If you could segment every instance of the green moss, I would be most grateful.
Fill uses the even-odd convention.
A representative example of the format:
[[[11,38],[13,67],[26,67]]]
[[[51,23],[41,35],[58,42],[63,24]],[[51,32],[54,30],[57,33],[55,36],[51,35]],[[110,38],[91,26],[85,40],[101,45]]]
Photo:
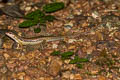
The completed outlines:
[[[39,28],[34,28],[34,32],[37,33],[38,33],[42,30]]]
[[[43,11],[40,11],[42,10],[36,10],[31,12],[24,16],[25,19],[29,19],[19,24],[19,27],[22,28],[27,28],[31,26],[37,25],[38,23],[43,24],[45,24],[47,20],[48,21],[52,21],[57,18],[53,17],[55,16],[49,15],[45,15],[44,12],[43,12],[44,11],[48,13],[54,12],[63,8],[64,8],[64,3],[60,2],[57,2],[53,3],[47,4],[44,6],[43,7]],[[36,32],[36,29],[33,31]]]
[[[71,59],[71,56],[75,55],[73,54],[75,53],[70,51],[62,53],[59,51],[55,51],[51,53],[51,55],[56,56],[61,56],[62,61],[63,60],[67,59]],[[75,56],[73,60],[70,61],[70,64],[77,64],[75,65],[79,68],[83,68],[83,64],[80,63],[84,62],[88,62],[89,60],[85,58],[80,58],[77,56]]]
[[[45,19],[48,21],[52,21],[56,19],[55,17],[51,15],[47,15],[46,17],[45,15]]]
[[[61,54],[61,58],[64,59],[69,59],[74,53],[69,51],[67,52],[65,52]]]
[[[79,68],[83,68],[83,65],[81,64],[77,64],[75,65]]]
[[[73,60],[70,61],[70,64],[74,64],[84,62],[88,62],[89,60],[85,58],[80,58],[77,56],[75,56]]]
[[[45,24],[46,22],[46,21],[45,17],[42,17],[38,19],[39,23],[41,24]]]
[[[60,55],[60,51],[55,51],[51,53],[52,56],[56,56]]]
[[[47,5],[43,6],[43,12],[44,10],[47,14],[48,13],[54,12],[60,10],[64,8],[64,3],[62,2],[54,2],[56,3],[45,4]]]
[[[25,18],[30,19],[37,19],[45,16],[45,15],[42,11],[38,10],[36,10],[32,12],[27,14],[25,17]]]
[[[27,20],[19,24],[19,28],[28,28],[28,27],[36,25],[38,22],[39,21],[31,20]]]

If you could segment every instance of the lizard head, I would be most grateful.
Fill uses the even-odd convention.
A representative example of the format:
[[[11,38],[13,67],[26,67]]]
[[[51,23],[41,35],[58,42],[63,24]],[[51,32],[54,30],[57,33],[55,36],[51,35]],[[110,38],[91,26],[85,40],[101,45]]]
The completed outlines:
[[[16,34],[15,34],[12,32],[6,32],[5,34],[12,39],[17,42],[19,41],[19,39]]]

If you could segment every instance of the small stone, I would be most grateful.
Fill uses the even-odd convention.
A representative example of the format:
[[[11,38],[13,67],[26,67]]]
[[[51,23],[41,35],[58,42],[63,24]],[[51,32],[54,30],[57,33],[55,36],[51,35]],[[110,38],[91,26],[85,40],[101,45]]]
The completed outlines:
[[[37,53],[35,51],[31,51],[29,52],[25,55],[27,59],[31,59],[35,57],[35,53]]]
[[[0,4],[0,8],[4,7],[4,5],[2,4]]]
[[[87,47],[92,45],[93,44],[89,41],[87,41],[86,44]]]
[[[69,51],[71,49],[75,49],[77,47],[74,45],[72,45],[68,47]]]
[[[61,70],[61,64],[62,66],[61,61],[62,60],[58,60],[54,59],[55,60],[52,60],[51,64],[49,66],[48,71],[49,69],[49,74],[54,75],[52,76],[57,76],[60,70]]]
[[[6,52],[4,55],[4,56],[7,61],[8,59],[9,57],[10,59],[10,54],[9,56]]]
[[[93,46],[89,47],[88,47],[87,51],[86,49],[87,54],[91,54],[95,48],[96,47]]]
[[[31,77],[26,75],[25,77],[24,75],[24,80],[31,80]]]
[[[82,27],[84,27],[84,28],[88,26],[88,23],[87,22],[83,22]]]
[[[68,79],[70,78],[70,74],[72,74],[68,71],[64,72],[62,77]]]
[[[55,49],[59,46],[57,44],[53,44],[52,47],[54,49]]]
[[[40,77],[39,80],[45,80],[45,78],[44,77]]]
[[[25,72],[21,72],[17,74],[17,78],[21,80],[23,80],[25,75]]]
[[[27,7],[26,6],[25,11],[30,11],[31,9],[31,7]]]
[[[91,71],[91,74],[97,74],[98,72],[98,70],[95,70]]]
[[[53,80],[53,78],[51,77],[45,77],[44,80]]]
[[[19,57],[19,60],[26,60],[27,59],[26,56],[23,55]]]
[[[72,74],[70,74],[70,80],[73,80],[74,79],[74,75]]]
[[[103,76],[99,76],[98,79],[99,80],[108,80]]]
[[[75,74],[74,77],[75,80],[82,80],[82,78],[80,74]]]
[[[75,65],[73,64],[67,64],[69,65],[64,65],[64,69],[69,70],[75,69]]]
[[[68,64],[70,61],[71,60],[66,60],[68,59],[64,60],[64,63]]]

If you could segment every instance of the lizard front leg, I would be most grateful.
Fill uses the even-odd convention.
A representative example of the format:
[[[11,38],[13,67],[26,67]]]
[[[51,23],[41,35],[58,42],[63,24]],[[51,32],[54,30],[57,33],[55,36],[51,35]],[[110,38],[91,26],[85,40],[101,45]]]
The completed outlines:
[[[13,49],[23,49],[23,45],[16,42],[14,42],[12,46]]]

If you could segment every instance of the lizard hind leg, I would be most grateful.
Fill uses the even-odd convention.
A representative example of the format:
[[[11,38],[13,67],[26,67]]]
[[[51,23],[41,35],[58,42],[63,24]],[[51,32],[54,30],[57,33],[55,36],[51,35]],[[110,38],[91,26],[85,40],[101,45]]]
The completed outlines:
[[[44,49],[46,49],[44,48],[48,45],[47,44],[46,40],[43,40],[43,42],[39,44],[39,49],[37,50],[42,51]]]

